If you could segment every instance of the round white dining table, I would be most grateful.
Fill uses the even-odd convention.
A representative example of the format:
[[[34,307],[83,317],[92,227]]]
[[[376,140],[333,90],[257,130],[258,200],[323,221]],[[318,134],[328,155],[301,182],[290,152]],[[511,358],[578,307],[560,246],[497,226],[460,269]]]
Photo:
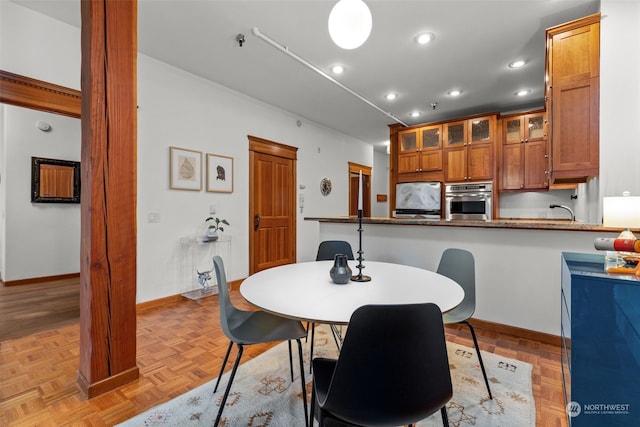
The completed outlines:
[[[329,273],[334,261],[312,261],[278,266],[255,273],[244,280],[240,287],[241,294],[247,301],[264,310],[282,316],[316,323],[347,324],[353,312],[361,306],[371,304],[405,304],[431,302],[437,304],[443,313],[454,308],[462,302],[465,293],[460,285],[448,277],[426,270],[410,266],[391,263],[367,261],[361,274],[372,277],[370,282],[351,281],[346,284],[335,284],[331,279]],[[354,275],[358,274],[357,261],[348,261]]]

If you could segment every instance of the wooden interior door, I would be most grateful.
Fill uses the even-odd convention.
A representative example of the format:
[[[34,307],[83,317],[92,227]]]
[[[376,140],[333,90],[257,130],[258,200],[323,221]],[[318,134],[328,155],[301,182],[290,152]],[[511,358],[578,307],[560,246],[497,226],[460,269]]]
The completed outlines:
[[[349,162],[349,215],[353,216],[357,216],[357,208],[359,189],[359,178],[360,172],[362,172],[363,186],[363,217],[371,217],[371,187],[370,183],[371,179],[371,167]]]
[[[297,148],[249,136],[250,147],[249,230],[250,274],[272,267],[296,262],[296,162]]]

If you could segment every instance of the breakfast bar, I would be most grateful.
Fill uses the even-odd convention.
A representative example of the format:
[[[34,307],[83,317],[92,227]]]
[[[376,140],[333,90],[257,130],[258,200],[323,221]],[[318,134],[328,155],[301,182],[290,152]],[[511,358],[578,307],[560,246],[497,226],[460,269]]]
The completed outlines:
[[[558,220],[499,219],[490,221],[450,221],[435,219],[393,218],[363,218],[362,248],[365,260],[389,262],[408,265],[435,271],[441,254],[446,248],[455,247],[466,249],[472,252],[476,261],[476,274],[477,298],[474,318],[485,321],[550,335],[551,340],[560,335],[561,252],[599,253],[594,248],[594,239],[601,237],[617,237],[621,230],[600,225]],[[358,248],[357,217],[306,217],[305,220],[317,222],[320,240],[340,239],[349,241],[354,248]]]

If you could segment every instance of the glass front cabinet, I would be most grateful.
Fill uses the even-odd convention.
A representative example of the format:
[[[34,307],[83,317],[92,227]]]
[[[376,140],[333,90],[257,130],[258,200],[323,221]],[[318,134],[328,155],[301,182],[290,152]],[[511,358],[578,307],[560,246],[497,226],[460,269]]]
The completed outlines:
[[[443,167],[442,144],[442,125],[431,125],[418,128],[403,130],[398,133],[398,167],[399,181],[439,180]]]
[[[494,159],[495,143],[496,116],[487,116],[467,119],[443,124],[445,176],[445,182],[457,182],[490,180],[494,179],[495,163]]]
[[[529,191],[534,190],[547,190],[549,186],[549,147],[547,133],[547,121],[545,112],[510,116],[506,116],[502,119],[503,131],[502,156],[502,169],[501,190]]]

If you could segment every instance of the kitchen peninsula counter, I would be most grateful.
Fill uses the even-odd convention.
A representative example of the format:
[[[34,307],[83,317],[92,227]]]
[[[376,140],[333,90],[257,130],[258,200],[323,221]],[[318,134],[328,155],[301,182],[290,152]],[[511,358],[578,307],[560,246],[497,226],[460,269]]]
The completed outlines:
[[[476,271],[476,319],[552,335],[559,341],[561,312],[559,302],[562,252],[604,254],[593,247],[595,238],[616,238],[622,230],[560,219],[498,219],[487,221],[398,218],[362,218],[362,233],[358,232],[358,217],[336,216],[331,217],[305,217],[304,227],[310,228],[317,227],[318,240],[345,240],[350,243],[356,256],[362,238],[363,264],[366,268],[367,261],[378,261],[404,264],[435,271],[443,251],[448,248],[460,248],[468,250],[474,255]],[[315,251],[298,255],[299,261],[315,259]],[[350,267],[354,269],[358,261],[350,261]]]
[[[604,232],[620,233],[623,229],[617,228],[604,227],[600,224],[589,224],[576,221],[557,219],[518,219],[502,218],[489,221],[473,220],[453,220],[418,218],[399,218],[377,217],[362,218],[362,224],[412,225],[417,226],[467,227],[480,228],[519,229],[550,230],[581,231]],[[308,221],[315,221],[333,223],[358,223],[358,218],[354,216],[336,216],[334,217],[305,217],[304,219]]]

